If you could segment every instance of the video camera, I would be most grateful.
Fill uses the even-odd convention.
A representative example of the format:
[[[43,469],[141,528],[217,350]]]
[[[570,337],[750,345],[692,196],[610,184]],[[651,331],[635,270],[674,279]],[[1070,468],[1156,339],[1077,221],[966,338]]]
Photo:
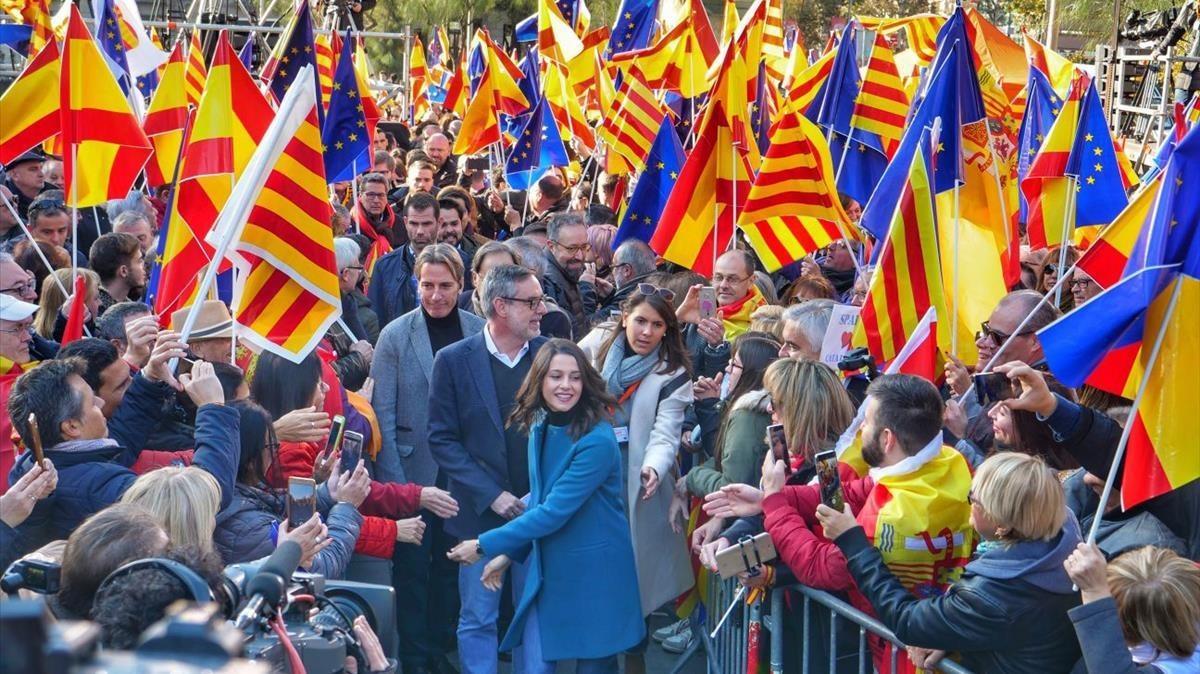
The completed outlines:
[[[116,570],[101,584],[101,590],[115,577],[149,567],[171,574],[186,588],[188,597],[170,606],[165,617],[144,631],[134,651],[99,651],[101,628],[95,622],[51,622],[44,599],[0,602],[0,643],[6,644],[0,663],[0,673],[169,671],[185,673],[207,671],[281,671],[298,661],[309,674],[342,673],[347,655],[357,658],[363,671],[364,658],[353,630],[354,619],[362,615],[378,636],[386,656],[396,658],[397,648],[394,590],[388,586],[346,581],[328,581],[321,575],[295,572],[300,556],[299,546],[285,541],[265,562],[230,565],[222,575],[222,587],[215,592],[200,577],[182,564],[164,559],[136,560]],[[0,581],[4,591],[14,596],[20,588],[49,595],[57,592],[61,569],[57,564],[25,561],[11,565]]]
[[[879,376],[878,366],[866,347],[861,347],[850,351],[844,355],[837,365],[838,370],[848,374],[864,370],[866,370],[866,375],[868,380],[873,380]]]

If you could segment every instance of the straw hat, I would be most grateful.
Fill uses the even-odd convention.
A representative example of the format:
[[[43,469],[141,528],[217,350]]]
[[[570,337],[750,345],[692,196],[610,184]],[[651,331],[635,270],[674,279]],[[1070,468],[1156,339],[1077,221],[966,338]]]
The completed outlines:
[[[232,322],[232,317],[226,305],[219,300],[206,300],[201,305],[192,330],[187,339],[189,343],[210,339],[229,338],[233,337]],[[172,313],[170,323],[170,329],[177,332],[181,331],[191,307],[190,306],[178,310]]]

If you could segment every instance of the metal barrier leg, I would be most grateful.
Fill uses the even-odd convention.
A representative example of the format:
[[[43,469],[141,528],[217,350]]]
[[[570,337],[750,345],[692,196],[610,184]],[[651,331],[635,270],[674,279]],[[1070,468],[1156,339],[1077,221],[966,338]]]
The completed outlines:
[[[784,630],[783,626],[784,616],[784,592],[781,588],[771,592],[770,633],[770,674],[783,674],[783,652]]]

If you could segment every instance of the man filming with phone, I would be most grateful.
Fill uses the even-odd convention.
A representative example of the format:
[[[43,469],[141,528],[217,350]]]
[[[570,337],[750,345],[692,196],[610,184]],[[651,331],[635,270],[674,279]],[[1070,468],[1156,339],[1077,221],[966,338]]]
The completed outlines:
[[[684,339],[692,358],[693,370],[701,376],[714,377],[725,368],[730,357],[730,341],[750,328],[750,314],[767,302],[754,284],[755,260],[753,253],[740,249],[725,251],[716,261],[711,279],[712,287],[693,285],[677,309],[678,320],[687,324],[684,330]]]

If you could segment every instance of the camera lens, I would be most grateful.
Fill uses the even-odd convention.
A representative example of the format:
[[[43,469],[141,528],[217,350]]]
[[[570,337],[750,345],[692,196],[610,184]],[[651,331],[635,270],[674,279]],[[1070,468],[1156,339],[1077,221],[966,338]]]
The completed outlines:
[[[328,601],[310,622],[314,627],[342,630],[348,633],[352,631],[353,621],[359,616],[365,616],[372,629],[377,629],[377,622],[368,604],[352,594],[330,590],[327,595]]]

